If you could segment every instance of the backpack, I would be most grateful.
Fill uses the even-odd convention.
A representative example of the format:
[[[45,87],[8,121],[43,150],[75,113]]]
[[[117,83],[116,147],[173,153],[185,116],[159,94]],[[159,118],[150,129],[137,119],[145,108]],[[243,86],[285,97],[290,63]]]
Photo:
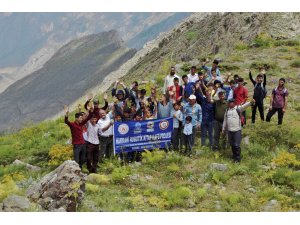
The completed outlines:
[[[267,95],[267,91],[266,87],[263,87],[263,85],[261,85],[263,97],[264,99]],[[257,86],[257,82],[254,87],[254,90]]]

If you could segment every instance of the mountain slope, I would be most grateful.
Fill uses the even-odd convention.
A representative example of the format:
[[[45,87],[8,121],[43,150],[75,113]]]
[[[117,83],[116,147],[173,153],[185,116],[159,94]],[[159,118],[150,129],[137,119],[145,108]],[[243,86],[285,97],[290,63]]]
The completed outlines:
[[[72,41],[63,47],[45,64],[43,68],[37,71],[23,79],[16,82],[0,95],[0,113],[4,115],[0,119],[0,130],[8,128],[16,128],[26,121],[38,122],[51,116],[61,110],[64,104],[70,104],[84,94],[90,88],[101,82],[107,74],[116,69],[135,54],[135,50],[129,49],[125,47],[124,43],[116,31],[110,31],[101,33],[97,35],[91,35]]]

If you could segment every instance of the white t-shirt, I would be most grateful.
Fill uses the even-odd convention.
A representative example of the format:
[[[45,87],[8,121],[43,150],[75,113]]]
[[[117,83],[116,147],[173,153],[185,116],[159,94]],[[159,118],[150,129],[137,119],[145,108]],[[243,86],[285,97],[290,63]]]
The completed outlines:
[[[107,130],[103,132],[102,129],[107,126],[108,126],[111,121],[110,115],[108,113],[105,118],[106,119],[99,118],[101,119],[99,119],[97,124],[99,125],[99,132],[100,136],[105,137],[109,137],[109,136],[113,135],[113,126],[110,126]]]
[[[194,83],[199,80],[198,75],[195,73],[194,75],[190,74],[186,75],[188,76],[188,82],[194,82]]]
[[[87,141],[92,144],[96,144],[95,145],[99,144],[99,140],[98,136],[99,128],[100,128],[99,124],[95,124],[95,125],[94,127],[90,121],[88,121],[87,124]]]

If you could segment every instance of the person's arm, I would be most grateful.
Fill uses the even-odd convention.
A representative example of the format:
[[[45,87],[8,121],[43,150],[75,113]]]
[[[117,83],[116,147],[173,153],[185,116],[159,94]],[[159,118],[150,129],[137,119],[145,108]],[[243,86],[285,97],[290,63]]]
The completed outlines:
[[[287,108],[288,96],[288,92],[286,92],[284,98],[285,103],[284,101],[283,113],[284,112],[285,112]]]
[[[252,75],[251,71],[249,71],[249,78],[253,85],[255,86],[256,85],[256,81],[254,81]]]
[[[65,116],[64,120],[65,124],[66,124],[70,127],[73,125],[69,122],[68,118],[69,112],[69,108],[66,106],[64,106]]]
[[[200,105],[199,104],[199,109],[197,117],[197,127],[200,128],[202,121],[202,109]]]
[[[264,77],[263,80],[264,78],[263,83],[263,88],[267,87],[266,86],[266,81],[267,83],[266,78],[266,74],[264,72],[263,77]]]
[[[181,123],[183,119],[183,114],[180,110],[178,117],[176,117]]]
[[[227,129],[227,115],[228,109],[227,109],[224,115],[224,117],[222,129],[222,133],[224,133]]]
[[[244,87],[244,91],[245,99],[243,103],[241,104],[245,104],[247,102],[248,98],[248,92],[247,88]]]
[[[270,98],[270,102],[269,111],[273,110],[272,109],[272,107],[273,99],[275,94],[275,90],[273,88]]]
[[[112,119],[109,124],[106,126],[102,128],[101,129],[101,125],[99,131],[100,129],[100,133],[102,133],[108,130],[114,123],[114,122]]]
[[[249,102],[247,102],[242,105],[238,106],[237,105],[237,109],[239,112],[243,112],[244,111],[250,106],[254,103],[255,103],[255,100],[253,99]]]
[[[87,118],[83,120],[80,124],[80,125],[84,125],[92,118],[93,114],[93,109],[92,107],[89,111],[89,113],[87,117],[85,117]]]
[[[116,95],[117,85],[118,87],[119,81],[117,80],[114,85],[114,86],[112,90],[112,96],[115,97]]]

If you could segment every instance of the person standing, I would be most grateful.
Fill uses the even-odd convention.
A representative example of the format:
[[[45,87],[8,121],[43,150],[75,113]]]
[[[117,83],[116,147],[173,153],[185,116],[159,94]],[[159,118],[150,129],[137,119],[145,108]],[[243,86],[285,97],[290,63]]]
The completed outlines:
[[[199,79],[196,73],[196,66],[192,66],[191,69],[190,74],[186,75],[188,76],[188,82],[193,82],[194,83],[198,81]]]
[[[91,119],[87,122],[86,127],[87,125],[87,141],[86,145],[87,155],[87,168],[90,174],[91,173],[96,173],[97,171],[97,165],[99,161],[99,140],[98,136],[99,128],[99,124],[97,124],[98,119],[96,115],[93,115]]]
[[[182,82],[180,78],[176,73],[175,71],[175,67],[173,65],[170,70],[170,74],[165,77],[164,85],[163,89],[163,93],[166,94],[168,92],[168,88],[173,85],[174,78],[177,77],[179,80],[179,85],[182,85]]]
[[[181,140],[182,122],[182,116],[183,118],[182,112],[180,109],[180,104],[181,103],[177,102],[173,104],[173,108],[171,111],[171,115],[173,118],[173,125],[172,140],[172,144],[175,151],[178,151],[179,149],[179,144],[180,146],[182,145]]]
[[[224,116],[227,109],[227,103],[225,99],[225,95],[224,92],[220,92],[218,93],[219,99],[214,102],[214,110],[215,114],[214,125],[214,139],[213,150],[219,150],[220,148],[220,138],[223,126]],[[223,142],[221,146],[223,150],[224,149],[225,149],[226,142],[226,138],[223,138]]]
[[[100,119],[98,120],[99,130],[100,151],[100,162],[102,162],[105,155],[105,158],[111,158],[111,157],[113,153],[113,126],[114,122],[112,114],[110,113],[107,114],[105,110],[100,110]]]
[[[212,67],[207,67],[206,64],[210,62],[207,58],[206,60],[202,62],[202,69],[204,69],[207,73],[207,77],[204,79],[208,82],[211,78],[212,80],[213,75],[212,72],[215,72],[215,76],[222,81],[222,77],[218,66],[219,62],[219,61],[215,59],[212,64]]]
[[[244,79],[240,77],[239,79],[238,77],[238,85],[234,90],[234,102],[236,106],[242,105],[246,103],[248,98],[248,90],[244,85]],[[244,122],[246,125],[246,113],[244,109],[241,114],[244,118]]]
[[[192,152],[193,142],[193,131],[192,118],[191,116],[187,116],[185,119],[185,122],[183,130],[183,136],[185,148],[185,152],[184,152],[187,156],[191,156]]]
[[[90,109],[89,114],[84,120],[82,114],[83,113],[76,113],[75,116],[75,121],[71,123],[68,119],[69,114],[69,110],[66,106],[65,109],[65,117],[64,121],[69,127],[71,132],[73,149],[74,160],[78,163],[81,169],[83,165],[86,161],[86,146],[85,141],[83,137],[83,127],[92,116],[93,114],[93,108]]]
[[[280,78],[279,81],[278,86],[272,90],[272,94],[271,94],[269,111],[267,115],[266,120],[269,123],[273,115],[277,112],[278,114],[278,125],[281,125],[283,121],[283,117],[285,112],[286,112],[287,107],[288,95],[288,91],[286,87],[285,89],[285,80],[284,78]]]
[[[265,98],[267,93],[266,90],[266,77],[265,70],[261,70],[260,75],[259,73],[256,77],[256,81],[253,80],[252,75],[250,70],[249,73],[249,77],[251,81],[254,86],[254,90],[253,97],[255,99],[255,103],[252,108],[252,121],[253,125],[255,123],[255,119],[257,108],[258,108],[260,115],[261,120],[264,121],[264,98]]]
[[[241,116],[240,114],[248,107],[253,103],[255,102],[254,98],[251,102],[244,103],[243,105],[236,105],[234,101],[235,100],[229,100],[228,103],[228,108],[225,113],[224,116],[224,120],[222,130],[223,135],[226,131],[228,136],[228,141],[231,146],[233,155],[232,157],[234,162],[240,162],[241,160],[241,150],[240,146],[242,138],[242,131]]]
[[[196,134],[196,130],[201,128],[202,118],[202,109],[200,105],[196,103],[196,96],[192,94],[192,95],[189,96],[189,102],[184,105],[183,108],[183,120],[185,123],[185,119],[187,116],[191,116],[192,118],[192,146],[194,146],[195,142]]]

